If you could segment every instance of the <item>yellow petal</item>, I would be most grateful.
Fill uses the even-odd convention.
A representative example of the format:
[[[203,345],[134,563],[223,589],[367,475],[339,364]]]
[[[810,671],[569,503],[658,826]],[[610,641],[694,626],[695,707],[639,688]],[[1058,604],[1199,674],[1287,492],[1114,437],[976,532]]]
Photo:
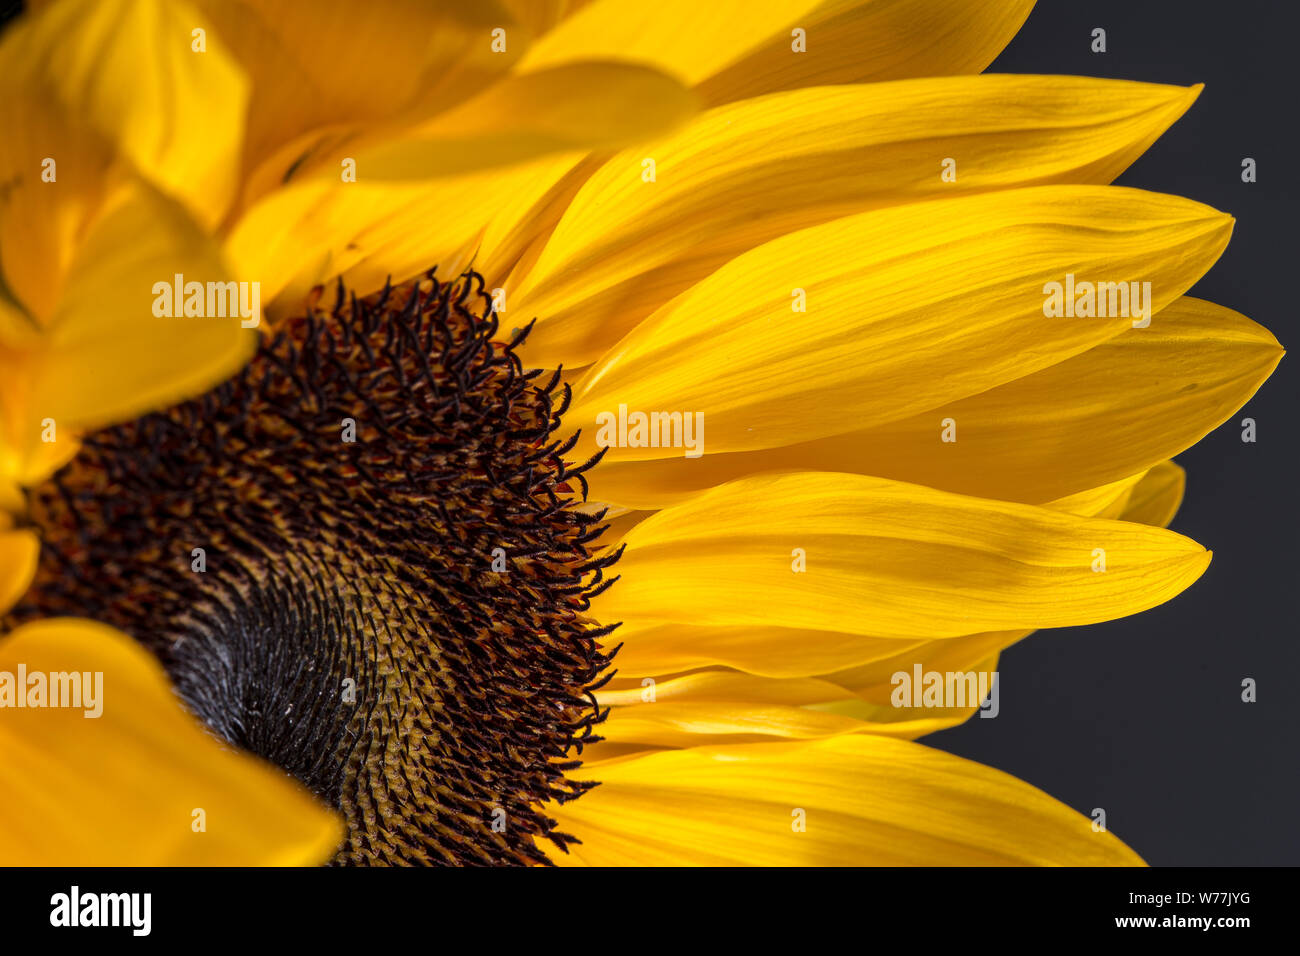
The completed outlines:
[[[1042,865],[1141,865],[1141,860],[1110,832],[1093,832],[1091,821],[1033,787],[999,771],[910,742],[865,734],[849,734],[795,743],[761,743],[676,750],[585,766],[584,770],[602,784],[575,801],[546,810],[559,821],[559,829],[581,839],[568,853],[550,852],[555,862],[594,865]]]
[[[548,157],[529,166],[530,176],[518,183],[507,202],[497,207],[487,219],[476,259],[476,268],[497,286],[508,291],[517,287],[540,255],[551,233],[585,182],[608,158],[608,154],[580,154],[574,153]],[[514,308],[530,321],[534,316]]]
[[[980,72],[1014,34],[1032,5],[1032,0],[995,4],[956,0],[831,0],[782,27],[750,54],[702,82],[696,88],[706,104],[715,105],[776,91],[837,83],[849,83]],[[520,197],[519,208],[506,215],[485,237],[481,263],[495,282],[504,276],[541,229],[553,227],[566,203],[592,171],[569,164],[552,172],[546,182]],[[791,46],[794,26],[802,27],[818,45],[817,56],[795,54]]]
[[[1244,405],[1275,369],[1284,351],[1269,331],[1230,309],[1185,296],[1157,314],[1148,329],[1131,329],[1089,351],[1050,368],[971,398],[843,440],[841,452],[854,440],[867,454],[854,456],[873,473],[972,494],[1041,502],[1151,467],[1195,444]],[[958,440],[945,446],[935,441],[942,419],[955,420]],[[802,456],[816,467],[835,467],[819,455]],[[980,476],[966,476],[977,459]]]
[[[1130,316],[1049,318],[1049,284],[1068,280],[1150,283],[1150,305],[1157,311],[1179,296],[1218,256],[1228,240],[1232,218],[1189,200],[1115,187],[1043,186],[877,210],[802,230],[746,252],[656,312],[603,357],[579,382],[567,423],[583,429],[587,447],[595,448],[599,425],[625,404],[632,411],[686,411],[704,415],[704,454],[774,447],[844,432],[847,421],[878,427],[1050,367],[1132,328]],[[607,461],[682,456],[680,439],[675,447],[611,447]],[[808,311],[791,311],[802,291]]]
[[[505,79],[408,137],[361,154],[357,161],[357,176],[378,179],[416,179],[457,174],[527,161],[546,154],[579,150],[606,150],[664,134],[689,117],[696,109],[693,95],[669,76],[638,65],[594,62],[569,64]]]
[[[741,253],[787,233],[853,213],[931,198],[1046,183],[1108,183],[1189,107],[1200,89],[1086,78],[1023,76],[985,76],[915,80],[884,84],[804,89],[712,110],[671,137],[618,154],[592,175],[572,201],[530,274],[512,291],[515,306],[542,320],[529,342],[534,361],[547,366],[592,360],[655,309]],[[656,182],[642,181],[643,158],[656,162]],[[956,162],[956,182],[941,176],[944,161]]]
[[[257,331],[240,328],[240,318],[155,317],[155,283],[169,283],[180,273],[188,283],[229,280],[215,246],[175,203],[144,187],[124,191],[111,201],[80,242],[64,293],[48,329],[0,342],[0,463],[9,475],[30,473],[31,455],[43,455],[41,438],[53,422],[59,442],[70,441],[78,430],[120,421],[206,391],[242,366],[257,346]]]
[[[604,463],[591,474],[593,497],[630,508],[652,508],[682,500],[693,492],[745,474],[793,468],[868,473],[969,494],[1038,503],[1135,474],[1195,444],[1247,402],[1276,366],[1284,352],[1270,332],[1233,310],[1184,296],[1155,315],[1149,328],[1131,329],[1077,356],[985,392],[887,424],[769,450],[647,462]],[[943,441],[949,419],[955,441]],[[706,414],[706,451],[712,422]]]
[[[181,201],[208,228],[217,223],[235,194],[249,90],[246,77],[233,59],[217,47],[200,54],[191,50],[192,31],[209,25],[185,0],[69,0],[53,5],[21,23],[5,45],[17,61],[5,63],[53,99],[46,105],[93,129],[163,191]],[[65,155],[53,154],[61,164]]]
[[[507,72],[527,47],[528,36],[499,5],[489,0],[389,0],[359,5],[348,0],[201,0],[200,7],[215,27],[207,46],[228,51],[253,80],[244,164],[251,180],[246,200],[258,197],[292,170],[302,169],[318,139],[329,133],[356,132],[371,123],[393,121],[405,114],[424,116],[460,102]],[[506,50],[493,52],[493,28],[507,30]],[[283,151],[291,142],[297,149]]]
[[[1181,504],[1185,490],[1186,474],[1183,468],[1172,462],[1163,462],[1151,469],[1143,479],[1134,489],[1126,504],[1122,519],[1165,528],[1172,520]]]
[[[692,87],[740,59],[793,20],[808,14],[818,6],[817,0],[714,0],[703,5],[695,0],[658,0],[652,5],[629,3],[624,0],[595,0],[538,39],[517,66],[520,73],[581,60],[616,59],[644,64],[679,78],[684,84]]]
[[[337,162],[325,162],[316,176],[303,178],[255,203],[234,227],[227,249],[242,270],[260,275],[273,296],[344,272],[360,293],[379,287],[389,276],[398,281],[436,265],[460,269],[500,209],[519,205],[521,191],[574,165],[586,150],[621,145],[632,139],[662,134],[693,112],[694,100],[676,81],[646,68],[624,64],[579,63],[503,81],[429,125],[355,156],[357,181],[341,182]]]
[[[1145,478],[1147,472],[1139,472],[1110,483],[1062,497],[1045,503],[1045,507],[1078,515],[1119,519],[1125,510],[1135,487]]]
[[[757,675],[779,678],[799,677],[833,672],[896,653],[901,648],[922,643],[914,639],[866,636],[848,631],[763,624],[707,624],[649,619],[625,622],[615,636],[622,645],[617,657],[618,673],[639,678],[652,677],[711,666],[726,666]]]
[[[1142,525],[1081,517],[1037,507],[959,496],[923,487],[858,476],[821,473],[789,473],[738,480],[643,520],[626,534],[618,584],[596,597],[593,607],[599,620],[626,622],[620,636],[631,649],[640,629],[671,622],[708,626],[781,627],[909,638],[954,637],[979,631],[1068,626],[1113,619],[1151,608],[1177,595],[1201,575],[1210,555],[1187,537]]]
[[[0,586],[0,614],[4,613],[24,594],[34,578],[38,562],[40,546],[39,539],[35,533],[27,529],[9,530],[10,520],[8,514],[0,514]]]
[[[102,200],[105,176],[113,160],[113,149],[98,133],[52,106],[53,93],[36,81],[41,64],[24,61],[27,50],[23,39],[35,30],[30,20],[14,24],[0,38],[0,128],[5,129],[0,148],[0,224],[0,329],[11,329],[15,311],[23,324],[45,324],[53,315],[77,241]]]
[[[958,672],[996,668],[990,661],[1006,648],[1030,635],[1032,631],[1010,631],[969,635],[953,639],[917,642],[902,646],[894,641],[895,648],[857,666],[823,675],[823,680],[845,688],[864,700],[883,708],[891,699],[893,674],[901,670],[908,671],[919,662],[925,671]],[[1162,527],[1172,518],[1183,493],[1183,470],[1171,462],[1164,462],[1144,474],[1095,491],[1052,502],[1048,507],[1080,514],[1108,515],[1117,504],[1122,506],[1119,516],[1122,520]],[[1123,491],[1118,497],[1111,498],[1116,488]],[[619,654],[620,665],[625,658]],[[884,641],[875,644],[888,646]]]
[[[608,717],[596,730],[604,741],[584,750],[587,760],[601,760],[611,753],[723,743],[755,742],[777,738],[812,738],[844,733],[869,732],[910,738],[945,728],[955,722],[941,715],[908,713],[893,709],[881,712],[858,700],[858,711],[883,718],[872,723],[844,711],[852,708],[843,687],[816,679],[771,679],[732,671],[710,670],[619,690],[598,691],[600,706],[611,708]]]
[[[713,669],[656,681],[625,677],[616,678],[597,692],[601,707],[633,708],[641,704],[658,704],[705,700],[721,703],[740,704],[760,701],[768,703],[801,705],[830,702],[842,698],[840,689],[816,679],[779,680],[763,678],[723,669]]]
[[[999,652],[1028,635],[1028,631],[998,632],[934,641],[885,640],[824,632],[800,632],[771,628],[701,628],[672,624],[655,630],[655,651],[662,665],[671,630],[680,638],[678,645],[692,651],[677,666],[698,664],[701,652],[732,646],[734,660],[746,661],[753,674],[716,668],[669,679],[634,676],[637,640],[624,647],[618,658],[620,675],[599,691],[600,704],[612,709],[600,732],[613,749],[639,742],[642,748],[699,745],[705,736],[766,733],[808,737],[846,731],[844,689],[853,692],[865,709],[853,709],[848,715],[873,722],[869,731],[912,738],[963,722],[980,704],[974,698],[962,707],[926,709],[919,720],[911,709],[894,707],[894,675],[901,671],[911,675],[916,664],[925,671],[993,673]],[[1135,476],[1049,505],[1078,514],[1118,516],[1143,475]],[[856,657],[866,663],[815,679],[804,677],[769,678],[756,673],[818,674],[830,669],[836,654]],[[607,749],[603,743],[591,751],[593,759],[602,759]],[[811,719],[805,712],[811,706],[825,716]]]
[[[16,375],[7,386],[0,385],[0,475],[24,487],[36,485],[57,471],[74,458],[80,447],[80,435],[65,428],[59,432],[56,419],[49,419],[50,431],[40,425],[47,420],[34,415],[25,398],[26,379]],[[42,433],[53,434],[53,441],[37,441]],[[0,368],[7,360],[4,350],[0,347]]]
[[[641,680],[699,667],[726,666],[754,675],[790,679],[822,674],[857,693],[870,686],[883,691],[874,701],[883,708],[889,701],[889,676],[901,668],[907,670],[915,662],[924,662],[926,669],[967,670],[1030,634],[1031,630],[1001,631],[931,641],[859,635],[840,631],[808,630],[768,626],[702,626],[680,622],[641,625],[619,631],[618,675],[610,686],[628,682],[639,692]],[[1154,469],[1104,486],[1048,503],[1045,507],[1082,516],[1140,520],[1137,513],[1127,509],[1136,489],[1143,489],[1137,497],[1145,498],[1158,470]],[[611,540],[617,540],[650,515],[646,512],[631,512],[612,521]],[[601,700],[612,704],[625,698],[608,698],[603,690]]]
[[[526,28],[532,36],[540,36],[588,4],[592,0],[502,0],[502,4],[522,26]]]
[[[135,642],[106,626],[80,619],[51,619],[22,626],[0,641],[0,672],[16,675],[21,664],[28,675],[73,672],[94,675],[83,687],[95,686],[98,700],[71,707],[7,707],[0,711],[0,795],[6,810],[0,823],[0,861],[9,866],[202,865],[304,865],[326,861],[342,837],[341,822],[280,770],[221,744],[180,706],[160,665]]]
[[[1002,0],[993,4],[982,0],[827,0],[808,15],[791,21],[790,25],[749,54],[699,84],[700,95],[711,105],[777,91],[822,85],[871,82],[913,77],[981,73],[1017,33],[1033,6],[1034,0]],[[806,53],[795,52],[793,28],[803,28]]]
[[[723,704],[703,700],[617,709],[598,730],[612,748],[635,745],[641,749],[677,748],[712,743],[759,742],[776,738],[808,739],[865,730],[876,732],[881,728],[847,717],[790,705],[747,703]],[[604,753],[603,742],[591,751],[594,759]],[[933,732],[943,728],[936,725],[921,732]]]
[[[235,226],[224,248],[237,274],[260,277],[264,303],[277,297],[291,308],[298,304],[293,296],[330,277],[341,274],[358,295],[379,289],[388,277],[399,282],[436,265],[441,276],[455,275],[469,263],[484,227],[494,210],[508,204],[517,186],[534,174],[534,167],[527,163],[505,169],[492,169],[416,183],[358,181],[352,184],[311,177],[268,195],[252,207]]]

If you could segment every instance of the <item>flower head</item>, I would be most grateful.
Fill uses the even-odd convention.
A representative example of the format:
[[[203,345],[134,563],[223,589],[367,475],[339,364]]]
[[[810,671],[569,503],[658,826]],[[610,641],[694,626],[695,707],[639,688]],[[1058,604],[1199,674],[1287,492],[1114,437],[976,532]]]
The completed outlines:
[[[1071,77],[979,76],[1033,5],[962,0],[527,3],[57,1],[29,14],[0,39],[0,270],[0,610],[9,609],[0,668],[104,674],[103,715],[0,710],[0,781],[30,809],[2,825],[18,859],[41,859],[36,829],[55,830],[54,862],[635,863],[1140,863],[1121,841],[1024,782],[913,742],[979,711],[1001,650],[1035,630],[1112,620],[1168,601],[1200,577],[1210,554],[1166,528],[1182,497],[1183,471],[1169,460],[1241,407],[1282,356],[1270,333],[1229,309],[1183,295],[1227,245],[1232,219],[1191,200],[1106,185],[1191,105],[1200,89]],[[64,812],[60,789],[36,786],[31,753],[44,748],[57,782],[102,796],[87,840]]]

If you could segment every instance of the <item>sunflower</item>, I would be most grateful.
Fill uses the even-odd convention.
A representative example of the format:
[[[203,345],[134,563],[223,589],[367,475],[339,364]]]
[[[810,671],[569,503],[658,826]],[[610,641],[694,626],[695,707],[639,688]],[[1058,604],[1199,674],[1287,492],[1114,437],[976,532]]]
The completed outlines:
[[[1107,185],[1193,103],[1199,89],[1073,77],[979,75],[1030,14],[1030,0],[684,0],[316,1],[63,0],[37,5],[0,37],[0,610],[8,609],[0,652],[0,840],[6,863],[1134,864],[1141,860],[1114,835],[1025,782],[914,742],[971,716],[979,700],[899,707],[898,673],[996,673],[999,651],[1036,630],[1112,620],[1168,601],[1200,577],[1210,553],[1166,528],[1182,499],[1184,472],[1170,461],[1246,403],[1283,354],[1269,332],[1229,309],[1183,295],[1226,247],[1232,218],[1190,200]],[[1059,315],[1044,294],[1078,280],[1080,308]]]

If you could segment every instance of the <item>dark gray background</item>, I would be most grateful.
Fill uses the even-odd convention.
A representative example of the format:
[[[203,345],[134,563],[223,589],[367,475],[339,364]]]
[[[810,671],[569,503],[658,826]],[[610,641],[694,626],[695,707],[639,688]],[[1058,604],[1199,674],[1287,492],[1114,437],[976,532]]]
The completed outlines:
[[[1292,684],[1300,674],[1294,549],[1300,540],[1300,508],[1294,495],[1297,383],[1290,356],[1246,408],[1177,460],[1189,470],[1188,496],[1172,527],[1216,551],[1206,576],[1175,601],[1137,617],[1088,628],[1042,631],[1005,653],[1001,662],[1001,713],[925,739],[930,744],[1016,774],[1086,814],[1103,806],[1109,827],[1154,865],[1300,864],[1300,793],[1297,769],[1298,721]],[[1228,251],[1192,293],[1241,311],[1272,330],[1284,346],[1300,344],[1295,299],[1300,147],[1296,126],[1300,0],[1040,0],[1025,27],[991,69],[998,72],[1081,74],[1180,84],[1203,82],[1208,86],[1188,113],[1118,180],[1121,184],[1184,195],[1233,214],[1238,222]],[[1247,414],[1258,421],[1258,443],[1242,444],[1238,422]],[[1258,183],[1242,184],[1239,164],[1246,155],[1258,161]],[[1241,703],[1240,682],[1247,675],[1258,680],[1258,703]],[[1091,30],[1107,29],[1108,53],[1091,53]],[[16,0],[0,0],[0,24],[21,6]]]
[[[1295,680],[1299,674],[1296,545],[1300,538],[1296,485],[1297,354],[1293,351],[1244,409],[1176,460],[1188,470],[1187,498],[1171,526],[1216,552],[1207,574],[1176,600],[1139,616],[1092,627],[1039,632],[1005,653],[1000,664],[1001,714],[926,738],[925,743],[998,767],[1034,784],[1085,814],[1102,806],[1109,827],[1153,865],[1300,865],[1300,791]],[[1300,157],[1296,104],[1300,5],[1296,0],[1040,0],[1023,29],[989,71],[1091,75],[1186,85],[1202,81],[1207,87],[1188,113],[1118,180],[1119,184],[1186,196],[1232,214],[1238,220],[1227,252],[1190,293],[1240,311],[1271,330],[1285,348],[1300,349],[1296,303]],[[1257,443],[1241,443],[1239,421],[1247,415],[1257,420]],[[1258,162],[1258,182],[1241,183],[1241,160],[1249,155]],[[1258,681],[1258,702],[1240,702],[1242,677]],[[1091,53],[1091,31],[1106,28],[1108,53]]]

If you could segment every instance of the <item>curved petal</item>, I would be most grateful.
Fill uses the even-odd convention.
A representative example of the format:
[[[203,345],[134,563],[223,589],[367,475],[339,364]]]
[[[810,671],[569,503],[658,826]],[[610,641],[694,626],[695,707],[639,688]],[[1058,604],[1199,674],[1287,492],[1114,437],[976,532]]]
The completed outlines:
[[[588,4],[592,0],[501,0],[502,4],[522,26],[526,28],[533,37],[541,36]]]
[[[592,497],[625,507],[654,508],[680,501],[696,491],[748,474],[793,468],[864,473],[976,495],[1036,503],[1132,475],[1192,446],[1246,403],[1276,367],[1284,351],[1269,331],[1230,309],[1184,295],[1155,315],[1149,328],[1128,331],[1065,361],[973,396],[887,424],[764,451],[640,462],[605,462],[591,474]]]
[[[596,692],[602,707],[631,708],[643,703],[654,704],[708,701],[730,704],[761,703],[806,705],[831,702],[843,698],[841,689],[817,679],[770,679],[724,669],[711,669],[659,680],[618,677]]]
[[[492,0],[398,0],[361,4],[345,0],[197,0],[216,32],[208,37],[208,48],[228,51],[251,79],[252,90],[242,167],[250,181],[243,200],[247,203],[280,183],[290,171],[300,169],[321,136],[342,131],[355,133],[365,124],[423,118],[457,104],[506,74],[529,44],[528,32],[516,26],[508,12]],[[505,51],[493,51],[493,29],[506,30]]]
[[[496,208],[486,221],[477,261],[480,273],[507,290],[519,284],[514,278],[517,274],[521,281],[541,253],[551,233],[587,179],[607,161],[608,154],[574,154],[547,157],[530,166],[530,175],[512,191],[510,201]]]
[[[436,265],[456,270],[464,266],[498,211],[518,204],[520,194],[543,176],[575,164],[586,150],[618,145],[643,136],[661,135],[692,113],[695,101],[676,81],[642,67],[613,63],[580,63],[504,81],[425,128],[354,155],[356,181],[341,181],[337,166],[326,162],[316,174],[303,176],[254,203],[233,227],[226,249],[241,270],[260,276],[267,295],[292,297],[328,277],[345,273],[358,293],[372,291],[390,277],[398,281]]]
[[[1016,0],[995,4],[966,0],[827,0],[783,26],[750,53],[699,83],[696,89],[706,105],[714,106],[772,92],[828,84],[852,83],[978,72],[988,65],[1023,22],[1034,0]],[[485,237],[481,264],[492,282],[502,282],[520,257],[536,257],[527,246],[555,225],[568,202],[604,157],[587,166],[573,159],[558,164],[528,190],[521,190],[515,207],[504,211]],[[793,27],[802,27],[818,46],[816,56],[798,54],[791,48]],[[617,16],[616,0],[610,0],[610,16]],[[613,49],[590,48],[609,56]],[[748,4],[739,19],[751,14]],[[792,6],[786,10],[793,17],[797,11]]]
[[[42,98],[42,107],[60,110],[72,121],[92,129],[162,191],[182,202],[207,228],[219,222],[236,191],[249,88],[244,72],[222,49],[214,48],[199,56],[191,48],[191,30],[207,27],[207,21],[184,0],[68,0],[52,5],[20,23],[5,40],[5,72]],[[59,164],[75,157],[55,151]]]
[[[314,285],[338,274],[360,295],[380,289],[388,277],[399,282],[436,265],[442,275],[455,274],[469,263],[486,221],[496,209],[508,204],[519,185],[534,174],[534,166],[527,163],[501,170],[492,169],[418,183],[357,181],[353,184],[312,177],[265,196],[236,223],[224,247],[238,275],[259,278],[265,303],[276,299],[291,306]]]
[[[697,103],[691,93],[667,75],[639,65],[610,62],[578,62],[508,77],[414,132],[361,153],[356,160],[358,178],[404,180],[459,174],[495,166],[506,166],[550,154],[581,150],[606,150],[665,134],[693,114]]]
[[[1184,468],[1169,460],[1154,466],[1134,489],[1127,502],[1122,516],[1124,520],[1142,523],[1157,527],[1167,527],[1180,507],[1185,492],[1186,474]]]
[[[851,717],[788,704],[774,704],[757,701],[724,703],[702,700],[615,709],[599,729],[603,742],[591,750],[592,759],[601,759],[605,746],[626,748],[634,745],[641,750],[677,748],[717,743],[759,742],[780,738],[810,739],[852,732],[888,732],[888,725],[866,724]],[[945,728],[936,722],[917,731],[928,734]]]
[[[622,645],[617,657],[619,674],[638,679],[676,673],[702,667],[725,666],[756,675],[777,678],[809,677],[858,666],[922,643],[917,639],[871,636],[843,630],[757,623],[705,625],[697,622],[648,620],[626,621],[616,634]]]
[[[1129,330],[1091,350],[1052,367],[963,401],[938,407],[922,415],[843,438],[831,460],[818,453],[791,456],[821,467],[855,470],[863,464],[871,473],[972,494],[1034,502],[1065,495],[1149,468],[1195,444],[1247,402],[1274,371],[1285,352],[1268,330],[1226,307],[1185,296],[1155,315],[1149,328]],[[936,440],[946,419],[954,421],[957,441],[946,444]],[[854,441],[861,452],[853,463],[842,455]]]
[[[1148,472],[1139,472],[1110,483],[1058,498],[1044,504],[1047,508],[1083,516],[1119,519],[1126,509],[1133,491],[1147,476]]]
[[[22,626],[0,641],[0,675],[26,672],[28,707],[6,707],[0,720],[0,799],[7,811],[0,820],[0,861],[7,865],[301,865],[326,861],[342,837],[341,822],[281,771],[219,743],[181,708],[160,666],[138,644],[110,628],[84,619],[51,619]],[[73,706],[33,707],[36,674],[43,674],[46,705],[55,699],[51,674],[78,675],[59,685]]]
[[[761,743],[667,751],[584,766],[602,784],[575,801],[547,810],[558,819],[560,829],[581,839],[567,854],[550,853],[555,862],[591,865],[1141,865],[1141,859],[1109,832],[1094,832],[1089,820],[1035,788],[1001,772],[911,742],[858,733],[795,743]]]
[[[706,454],[773,447],[840,433],[848,422],[880,426],[1031,374],[1099,345],[1134,325],[1126,308],[1105,317],[1052,316],[1049,289],[1075,281],[1148,283],[1150,307],[1157,311],[1176,299],[1222,253],[1231,229],[1232,218],[1189,200],[1116,187],[1044,186],[889,208],[839,219],[776,239],[740,256],[656,312],[604,356],[579,382],[567,421],[584,430],[585,447],[595,451],[600,421],[624,404],[633,411],[689,411],[707,421]],[[682,456],[682,447],[647,447],[610,447],[606,461]],[[791,310],[802,300],[807,312]]]
[[[955,637],[973,632],[1076,625],[1113,619],[1151,608],[1177,595],[1201,575],[1211,556],[1198,544],[1174,533],[1137,524],[1080,517],[1043,508],[960,496],[912,485],[843,474],[793,473],[750,478],[729,483],[642,521],[624,536],[619,585],[600,594],[592,604],[599,620],[625,622],[621,636],[631,650],[638,630],[670,621],[705,626],[781,627],[909,638]]]
[[[704,626],[687,622],[634,622],[619,631],[618,680],[639,685],[639,681],[694,668],[723,666],[754,675],[787,679],[825,675],[843,685],[837,674],[848,674],[856,694],[861,688],[879,685],[887,690],[876,702],[883,707],[889,702],[887,677],[901,667],[909,670],[913,661],[929,662],[933,659],[963,663],[963,671],[1030,634],[1029,630],[1002,631],[933,640],[872,636],[844,632],[761,625],[727,625]],[[1046,508],[1086,517],[1141,519],[1127,507],[1135,493],[1143,501],[1165,480],[1141,473],[1096,489],[1051,502]],[[641,512],[629,528],[648,517]]]
[[[909,671],[919,662],[925,671],[956,672],[996,668],[996,664],[987,663],[1008,647],[1030,635],[1032,631],[1008,631],[964,636],[959,638],[915,643],[851,668],[823,675],[822,679],[842,687],[864,700],[882,707],[891,702],[892,675],[900,671]],[[1172,517],[1182,494],[1183,472],[1177,465],[1167,462],[1157,466],[1130,485],[1118,503],[1124,504],[1119,516],[1123,521],[1144,523],[1163,528]],[[1056,502],[1052,507],[1059,507],[1064,503]]]
[[[623,646],[618,657],[618,675],[596,693],[601,706],[609,708],[608,718],[598,729],[603,740],[586,751],[593,760],[647,750],[788,737],[811,738],[858,730],[911,739],[964,722],[980,707],[979,674],[991,688],[1000,652],[1032,633],[1026,630],[985,633],[932,641],[892,640],[824,632],[804,632],[775,628],[702,628],[670,623],[655,630],[651,661],[678,668],[698,667],[704,658],[731,662],[742,668],[714,667],[674,677],[638,672],[638,638]],[[1166,524],[1182,491],[1182,469],[1164,462],[1149,472],[1050,503],[1057,510],[1140,521],[1145,517],[1163,517],[1156,525]],[[915,708],[910,697],[898,699],[899,672],[914,680],[917,666],[924,672],[976,674],[975,693],[968,682],[954,684],[954,706]],[[677,662],[670,657],[672,647],[679,648]]]
[[[828,0],[747,55],[699,84],[699,92],[707,104],[714,105],[773,92],[817,85],[874,82],[903,78],[981,73],[1021,28],[1035,0],[1002,0],[992,3],[981,0]],[[803,28],[806,53],[795,52],[792,28]]]
[[[0,249],[0,334],[12,334],[14,326],[44,325],[53,314],[80,235],[102,201],[105,177],[113,161],[113,148],[95,130],[52,107],[53,93],[37,81],[44,63],[27,58],[27,37],[37,30],[31,18],[12,25],[0,38],[0,127],[5,130],[0,142]]]
[[[104,208],[78,246],[68,282],[48,329],[17,335],[17,329],[6,329],[11,337],[0,339],[0,465],[27,482],[34,480],[33,459],[52,463],[43,438],[56,437],[70,455],[76,448],[70,440],[78,430],[120,421],[206,391],[242,366],[257,346],[257,332],[240,327],[241,319],[156,316],[156,283],[172,286],[178,273],[188,282],[226,281],[229,277],[213,242],[171,201],[142,185],[120,191]]]
[[[652,7],[639,7],[620,0],[595,0],[554,28],[534,45],[519,67],[526,70],[573,60],[614,56],[655,66],[697,86],[711,106],[771,92],[808,86],[981,72],[1018,31],[1032,7],[1033,0],[986,3],[979,0],[719,0],[702,6],[685,0],[663,0]]]
[[[628,3],[623,0],[595,0],[538,39],[517,66],[524,73],[579,60],[617,59],[644,64],[676,77],[691,87],[737,61],[795,20],[816,9],[819,0],[717,0],[703,5],[695,0],[657,0],[653,5]]]
[[[607,719],[597,728],[602,742],[583,750],[589,760],[603,760],[611,753],[791,738],[806,739],[859,731],[911,738],[949,727],[953,721],[945,715],[907,713],[889,708],[883,710],[849,698],[844,688],[830,682],[808,678],[772,679],[718,668],[659,681],[644,681],[636,686],[619,690],[602,689],[597,694],[601,706],[611,708]]]
[[[1049,183],[1107,184],[1188,108],[1200,89],[1074,77],[982,76],[914,80],[882,84],[804,89],[712,110],[669,137],[613,156],[577,192],[528,275],[507,283],[515,305],[541,321],[528,343],[542,365],[591,361],[655,309],[740,254],[787,233],[862,211],[934,198]],[[656,182],[641,181],[644,157],[656,161]],[[945,156],[957,162],[955,182],[942,176]]]

